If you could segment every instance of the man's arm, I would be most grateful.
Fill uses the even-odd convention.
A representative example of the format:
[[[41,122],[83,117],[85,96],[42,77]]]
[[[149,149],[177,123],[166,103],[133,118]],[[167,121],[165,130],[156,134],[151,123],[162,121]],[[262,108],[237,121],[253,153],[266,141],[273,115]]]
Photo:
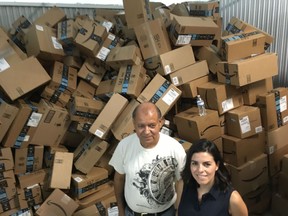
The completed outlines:
[[[126,204],[124,196],[124,192],[125,176],[124,174],[121,174],[116,171],[115,170],[114,179],[114,189],[117,202],[119,214],[119,216],[125,216],[125,208]]]

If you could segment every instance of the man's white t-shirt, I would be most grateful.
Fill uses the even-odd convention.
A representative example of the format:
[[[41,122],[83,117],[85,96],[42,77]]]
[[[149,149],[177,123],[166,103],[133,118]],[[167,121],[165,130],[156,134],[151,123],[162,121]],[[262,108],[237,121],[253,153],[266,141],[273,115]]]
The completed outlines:
[[[138,212],[154,213],[163,211],[170,207],[176,201],[175,184],[175,179],[180,180],[180,173],[184,166],[186,154],[184,149],[180,143],[167,135],[160,133],[159,141],[155,147],[148,149],[142,147],[136,134],[134,133],[120,141],[109,163],[119,174],[125,174],[125,198],[128,205],[133,211]]]

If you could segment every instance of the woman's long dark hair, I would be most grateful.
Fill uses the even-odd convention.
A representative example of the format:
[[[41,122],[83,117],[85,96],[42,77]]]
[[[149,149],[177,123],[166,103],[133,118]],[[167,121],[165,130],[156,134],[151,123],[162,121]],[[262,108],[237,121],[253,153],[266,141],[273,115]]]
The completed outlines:
[[[195,187],[199,187],[198,183],[197,182],[192,175],[190,169],[191,159],[194,153],[205,152],[211,154],[214,159],[215,163],[218,164],[219,167],[215,174],[215,180],[214,185],[218,187],[220,190],[225,191],[231,183],[231,179],[228,171],[224,164],[223,159],[215,143],[206,139],[201,139],[193,143],[190,148],[187,152],[186,157],[186,161],[185,166],[182,172],[182,177],[184,184],[192,184],[194,188]]]

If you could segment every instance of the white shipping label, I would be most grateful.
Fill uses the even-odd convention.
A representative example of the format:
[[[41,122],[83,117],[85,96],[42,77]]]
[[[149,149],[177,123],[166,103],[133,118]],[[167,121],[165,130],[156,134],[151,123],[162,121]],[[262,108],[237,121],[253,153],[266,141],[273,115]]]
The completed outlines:
[[[96,57],[103,61],[105,61],[105,60],[107,57],[110,51],[108,48],[104,47],[102,47],[98,53]]]
[[[52,36],[51,38],[53,45],[55,49],[63,49],[62,45],[58,42],[57,38]]]
[[[225,112],[229,110],[234,108],[233,99],[231,98],[229,99],[228,99],[222,102],[222,106],[223,112]]]
[[[101,138],[103,137],[104,134],[105,133],[97,129],[95,133],[95,135]]]
[[[3,58],[1,58],[0,61],[0,72],[2,72],[7,69],[11,67],[10,66],[8,62]]]
[[[30,210],[27,211],[19,214],[17,212],[18,216],[32,216],[32,213],[31,215]]]
[[[111,22],[105,21],[101,24],[106,28],[107,32],[109,32],[113,25],[113,23]]]
[[[79,183],[83,181],[84,180],[80,177],[75,177],[74,180]]]
[[[288,116],[285,116],[283,119],[283,120],[284,125],[287,121],[288,123]]]
[[[163,96],[162,100],[168,105],[170,106],[174,101],[178,98],[179,94],[178,92],[171,88],[165,95],[166,96]]]
[[[27,124],[27,126],[32,127],[37,127],[42,117],[42,114],[40,113],[33,112],[31,115]]]
[[[36,24],[36,29],[40,31],[44,31],[44,30],[43,26],[37,25]]]
[[[263,130],[262,126],[257,126],[259,127],[255,127],[255,133],[261,133]]]
[[[28,142],[30,138],[30,136],[29,135],[25,135],[24,140],[22,141],[27,142]]]
[[[113,41],[114,40],[116,36],[112,34],[109,34],[108,36],[108,40],[109,39]]]
[[[118,207],[116,206],[112,207],[109,207],[108,210],[108,216],[118,216],[119,214]]]
[[[173,77],[172,79],[172,83],[175,85],[179,85],[179,82],[178,77]]]
[[[243,117],[243,118],[239,120],[241,131],[242,134],[244,134],[250,131],[251,131],[251,127],[250,123],[249,118],[250,117],[247,116]]]
[[[185,45],[190,43],[191,39],[191,35],[179,35],[176,42],[176,45]]]
[[[286,110],[287,110],[287,100],[286,96],[284,96],[280,98],[280,112],[282,112]]]
[[[164,68],[165,72],[166,75],[170,73],[171,73],[171,69],[170,65],[166,65]]]

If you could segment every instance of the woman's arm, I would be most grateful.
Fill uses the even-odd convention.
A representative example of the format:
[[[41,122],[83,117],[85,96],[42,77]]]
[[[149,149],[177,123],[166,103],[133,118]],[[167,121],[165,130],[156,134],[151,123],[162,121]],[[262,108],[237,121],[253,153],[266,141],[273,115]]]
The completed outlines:
[[[237,191],[233,191],[230,198],[230,204],[229,211],[232,216],[248,216],[248,212],[247,207],[241,196]]]

